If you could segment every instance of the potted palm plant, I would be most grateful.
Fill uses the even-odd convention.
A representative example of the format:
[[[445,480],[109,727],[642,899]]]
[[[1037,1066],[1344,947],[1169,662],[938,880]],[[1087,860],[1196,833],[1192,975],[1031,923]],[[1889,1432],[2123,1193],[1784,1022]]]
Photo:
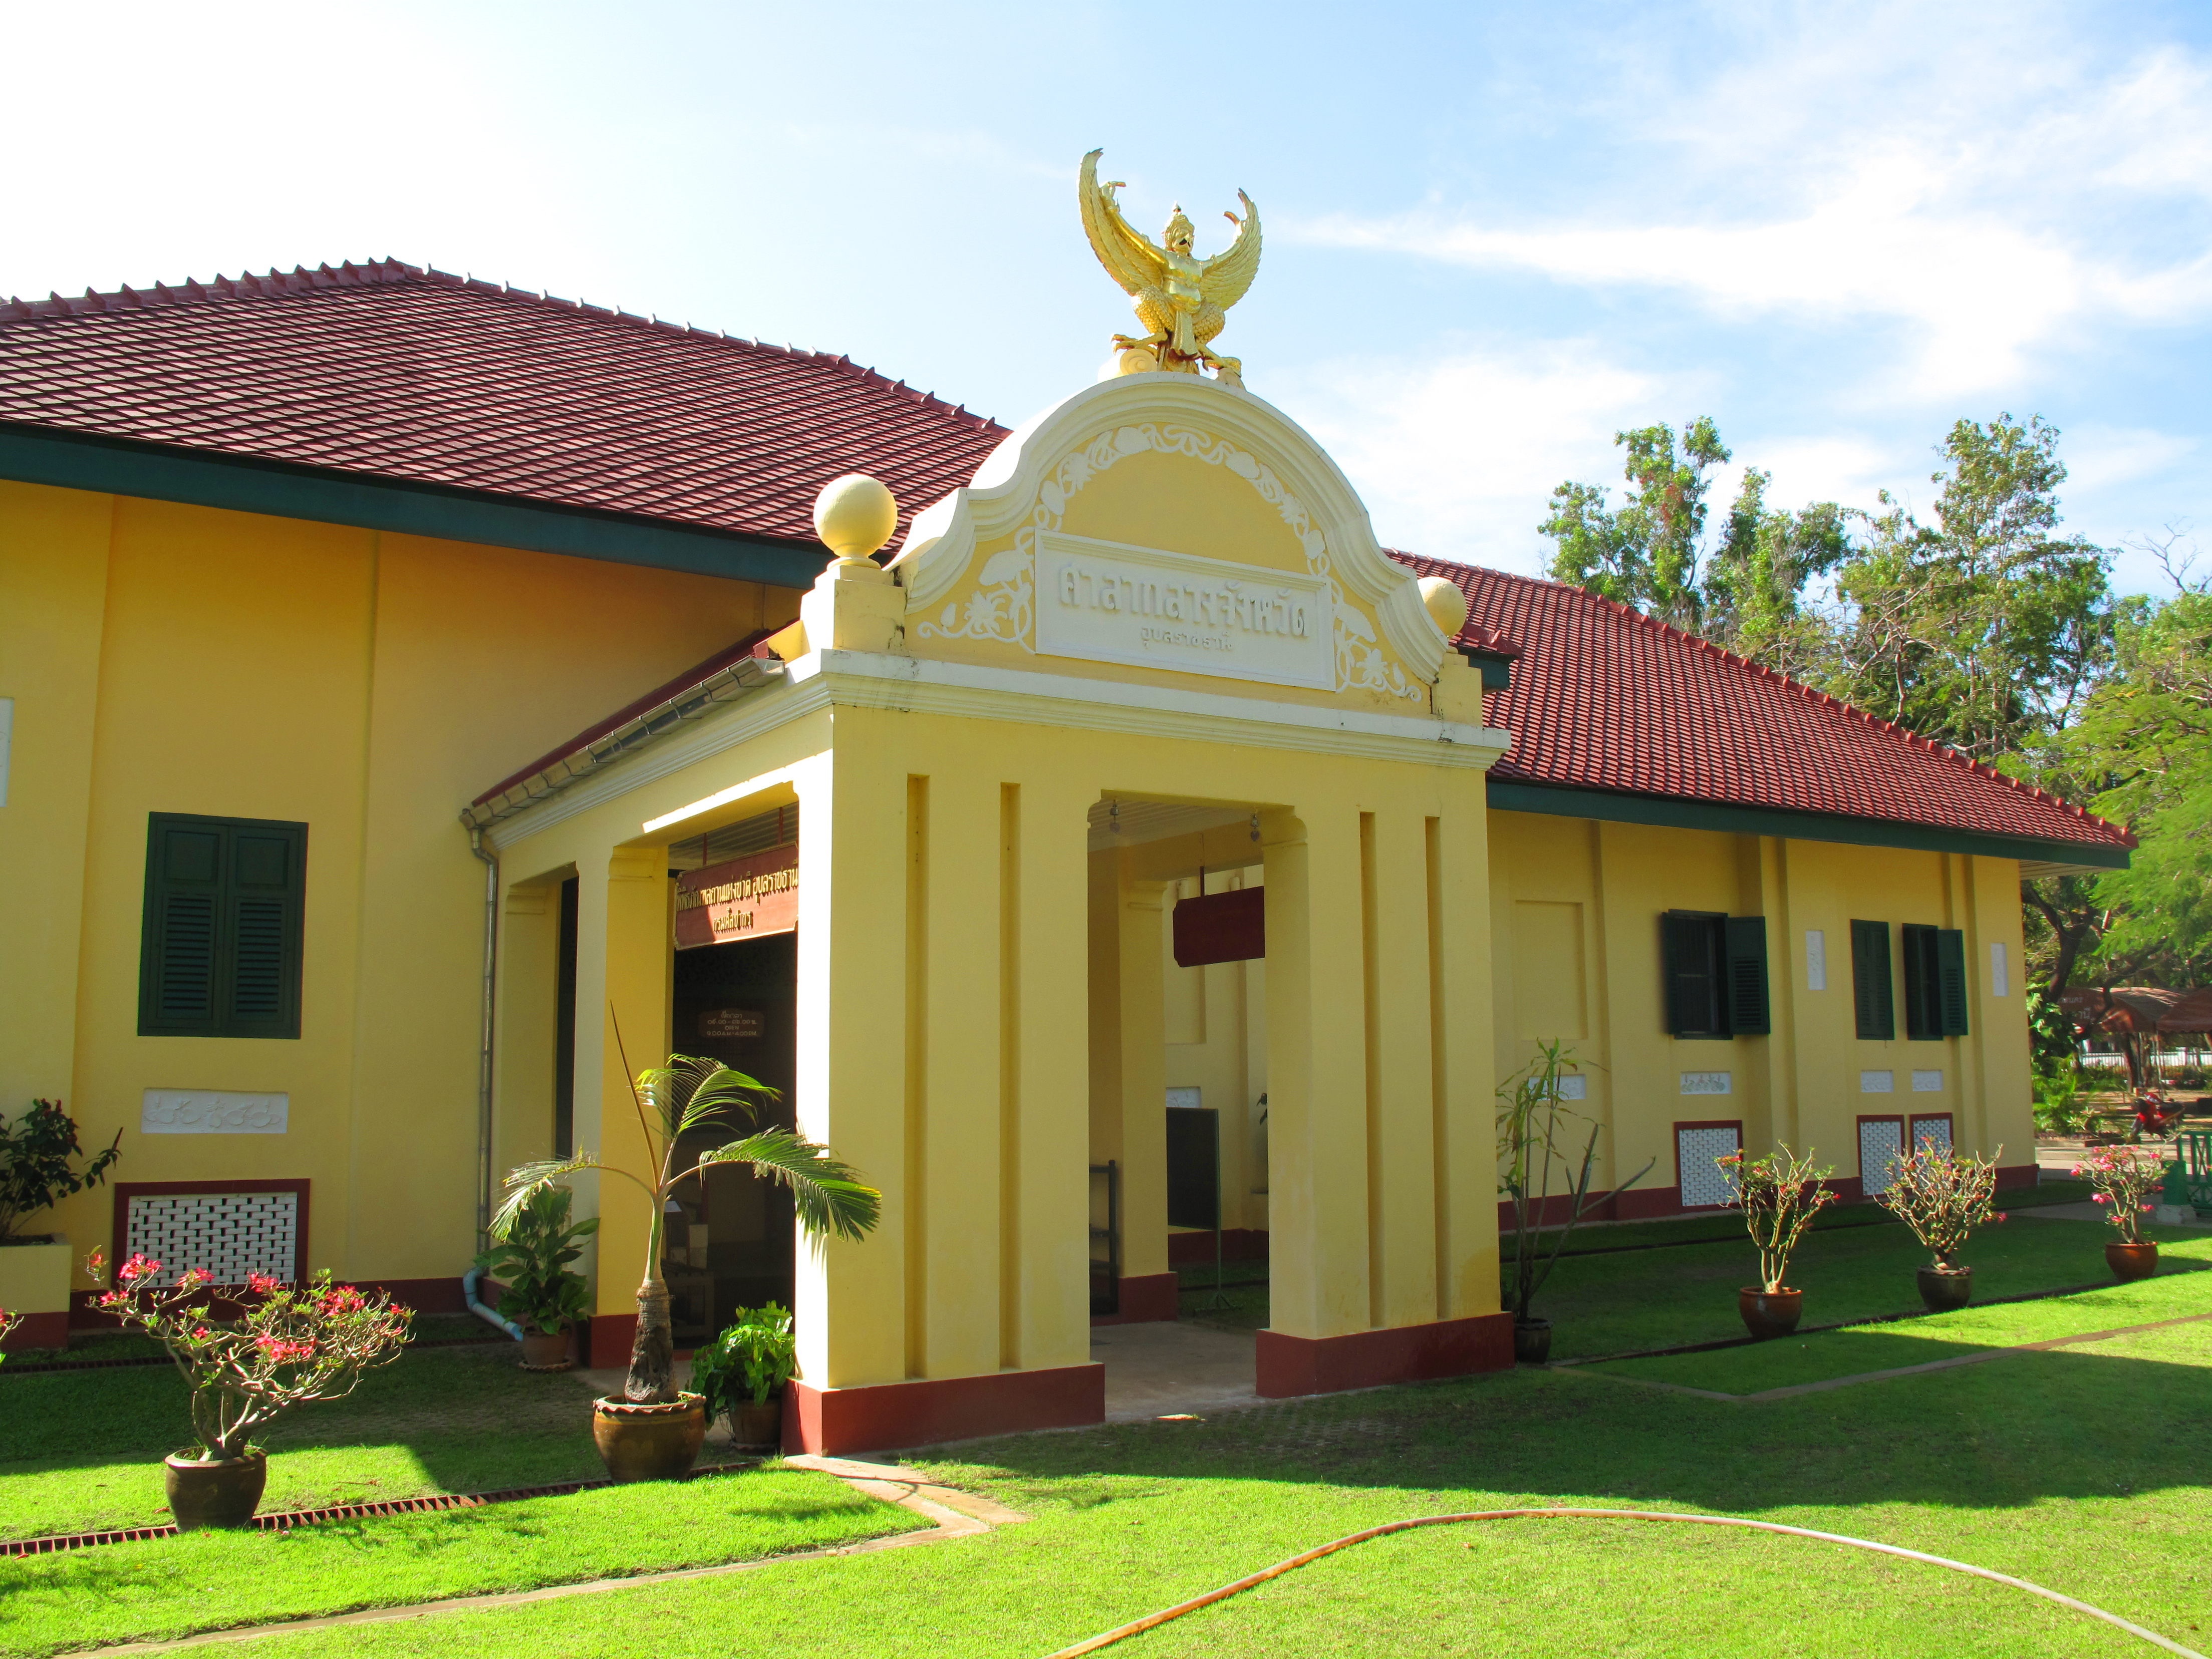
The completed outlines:
[[[1540,1365],[1549,1358],[1552,1323],[1534,1315],[1533,1304],[1576,1227],[1600,1200],[1589,1193],[1600,1125],[1593,1121],[1579,1150],[1572,1146],[1574,1115],[1563,1106],[1562,1078],[1571,1074],[1574,1051],[1557,1040],[1540,1042],[1536,1059],[1497,1089],[1500,1190],[1507,1195],[1513,1218],[1514,1254],[1504,1264],[1510,1278],[1504,1291],[1513,1315],[1516,1362]],[[1565,1214],[1553,1226],[1548,1252],[1538,1239],[1554,1196],[1565,1200]],[[1624,1191],[1651,1170],[1655,1160],[1617,1184],[1614,1192]]]
[[[791,1312],[772,1302],[759,1309],[737,1309],[732,1322],[715,1340],[693,1354],[691,1380],[710,1424],[726,1411],[730,1419],[733,1444],[750,1447],[771,1447],[781,1443],[783,1387],[798,1371]]]
[[[59,1102],[39,1098],[11,1123],[0,1120],[0,1299],[30,1318],[26,1345],[61,1346],[67,1342],[70,1249],[67,1239],[57,1235],[30,1235],[21,1230],[25,1218],[103,1180],[119,1157],[119,1128],[110,1146],[87,1157],[81,1147],[78,1126]]]
[[[1996,1174],[1995,1159],[1958,1155],[1950,1148],[1926,1144],[1893,1163],[1890,1187],[1877,1195],[1877,1201],[1904,1222],[1935,1257],[1933,1265],[1918,1268],[1918,1289],[1930,1311],[1946,1311],[1965,1306],[1971,1298],[1972,1268],[1960,1264],[1957,1257],[1975,1229],[1987,1222],[2005,1218],[1992,1207]]]
[[[588,1290],[584,1276],[568,1267],[582,1255],[581,1241],[598,1231],[599,1218],[570,1221],[573,1195],[565,1187],[538,1187],[519,1208],[508,1231],[477,1257],[476,1266],[504,1285],[496,1311],[523,1328],[521,1364],[532,1370],[563,1370],[570,1365],[571,1330],[588,1314]]]
[[[1810,1152],[1799,1157],[1782,1145],[1774,1153],[1749,1160],[1740,1152],[1715,1160],[1735,1189],[1729,1204],[1741,1210],[1759,1258],[1759,1285],[1740,1289],[1739,1312],[1752,1336],[1763,1340],[1787,1335],[1796,1328],[1802,1316],[1802,1291],[1784,1285],[1790,1257],[1819,1211],[1835,1201],[1836,1194],[1825,1184],[1832,1170],[1814,1168]]]
[[[830,1235],[861,1241],[878,1222],[882,1195],[824,1147],[783,1128],[758,1129],[683,1161],[678,1146],[685,1134],[739,1116],[750,1122],[775,1091],[717,1060],[671,1054],[668,1065],[639,1073],[630,1089],[652,1168],[644,1175],[605,1163],[590,1151],[518,1167],[506,1177],[507,1196],[493,1220],[492,1236],[504,1242],[535,1193],[589,1169],[611,1174],[638,1187],[647,1198],[647,1267],[637,1293],[637,1327],[623,1393],[593,1401],[594,1441],[615,1481],[676,1478],[688,1471],[703,1443],[707,1421],[701,1395],[675,1388],[668,1291],[660,1276],[665,1211],[673,1192],[710,1166],[737,1163],[786,1185],[793,1194],[799,1225],[816,1246]]]

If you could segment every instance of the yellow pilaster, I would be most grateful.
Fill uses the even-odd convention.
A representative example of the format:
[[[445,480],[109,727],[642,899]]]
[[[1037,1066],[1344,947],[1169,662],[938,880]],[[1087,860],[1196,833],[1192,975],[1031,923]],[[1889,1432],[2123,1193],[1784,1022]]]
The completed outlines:
[[[540,884],[509,886],[503,904],[498,945],[499,975],[494,1067],[493,1200],[496,1208],[501,1179],[509,1169],[552,1154],[552,1137],[560,886]]]
[[[1288,1335],[1311,1338],[1347,1334],[1370,1328],[1366,1115],[1358,1108],[1366,1094],[1364,1015],[1356,965],[1363,960],[1360,842],[1357,813],[1334,806],[1294,817],[1283,811],[1262,814],[1269,995],[1271,1327]]]
[[[1455,1319],[1495,1312],[1498,1307],[1498,1188],[1493,1084],[1497,1065],[1493,1023],[1464,1017],[1460,1011],[1488,1009],[1492,1000],[1489,942],[1477,928],[1452,925],[1455,918],[1489,915],[1486,813],[1471,804],[1469,809],[1425,820],[1423,835],[1429,927],[1429,1052],[1433,1064],[1435,1116],[1431,1127],[1437,1223],[1437,1318]]]
[[[669,1022],[670,895],[664,851],[656,848],[617,848],[608,854],[604,884],[602,994],[597,1000],[600,1018],[593,1021],[583,1004],[583,974],[579,971],[579,1079],[586,1076],[580,1031],[596,1025],[604,1031],[598,1060],[598,1150],[604,1163],[650,1182],[657,1176],[631,1093],[631,1073],[665,1063]],[[629,1181],[602,1176],[599,1193],[598,1304],[599,1312],[629,1313],[647,1267],[645,1250],[649,1214],[646,1196]],[[589,1146],[580,1122],[577,1144]],[[583,953],[583,930],[580,925],[580,964]]]

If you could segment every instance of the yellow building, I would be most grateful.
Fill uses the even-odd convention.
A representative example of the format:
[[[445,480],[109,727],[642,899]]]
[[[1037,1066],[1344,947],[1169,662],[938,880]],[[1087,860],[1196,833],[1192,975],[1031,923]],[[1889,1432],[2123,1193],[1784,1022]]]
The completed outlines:
[[[860,1168],[885,1200],[872,1238],[806,1250],[775,1192],[730,1173],[688,1199],[665,1267],[684,1328],[702,1334],[737,1304],[795,1296],[803,1353],[793,1443],[850,1449],[1100,1417],[1093,1322],[1175,1316],[1172,1269],[1206,1226],[1270,1261],[1272,1315],[1255,1357],[1261,1393],[1312,1392],[1510,1364],[1498,1291],[1493,1089],[1548,1038],[1574,1045],[1577,1108],[1597,1120],[1619,1215],[1721,1203],[1717,1152],[1809,1143],[1857,1191],[1911,1135],[2008,1153],[2008,1179],[2033,1179],[2017,886],[2021,870],[2124,863],[2124,833],[1628,611],[1556,585],[1385,552],[1329,457],[1261,397],[1197,374],[1123,373],[1008,431],[850,365],[390,264],[0,308],[0,692],[13,732],[0,799],[0,1111],[61,1097],[99,1141],[122,1131],[121,1181],[59,1207],[72,1246],[207,1253],[219,1268],[332,1269],[452,1307],[500,1171],[572,1145],[637,1155],[624,1073],[673,1051],[722,1057],[782,1091],[776,1112]],[[600,1212],[591,1355],[626,1354],[644,1227],[614,1182],[580,1197]],[[807,526],[816,492],[847,472],[880,477],[915,516],[828,566]]]

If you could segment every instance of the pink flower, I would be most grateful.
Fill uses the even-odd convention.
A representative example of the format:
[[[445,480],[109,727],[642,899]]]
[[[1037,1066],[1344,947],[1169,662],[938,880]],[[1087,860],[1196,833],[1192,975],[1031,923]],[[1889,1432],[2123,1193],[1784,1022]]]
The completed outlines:
[[[157,1274],[163,1265],[157,1261],[149,1260],[142,1254],[135,1253],[118,1271],[118,1279],[126,1282]]]
[[[282,1286],[283,1281],[273,1276],[254,1272],[248,1274],[247,1282],[249,1288],[255,1292],[265,1294],[275,1291]]]
[[[177,1282],[179,1288],[189,1290],[212,1283],[214,1277],[211,1272],[204,1268],[196,1268],[186,1269],[179,1275]]]
[[[2000,1223],[2005,1222],[2008,1218],[2008,1212],[1996,1212],[1993,1218],[1994,1221]]]
[[[192,1334],[195,1340],[204,1340],[210,1338],[210,1333],[208,1328],[203,1326],[196,1328]]]
[[[2139,1206],[2142,1212],[2147,1213],[2152,1212],[2154,1207],[2152,1204],[2145,1203]]]
[[[2101,1205],[2111,1201],[2106,1194],[2100,1193],[2093,1195],[2093,1201]]]

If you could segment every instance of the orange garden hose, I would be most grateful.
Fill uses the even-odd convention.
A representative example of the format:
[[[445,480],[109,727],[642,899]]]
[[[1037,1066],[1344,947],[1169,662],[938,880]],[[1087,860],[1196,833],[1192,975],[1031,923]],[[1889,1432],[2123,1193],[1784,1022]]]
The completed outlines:
[[[1510,1509],[1423,1516],[1386,1523],[1334,1540],[1218,1589],[1053,1653],[1048,1659],[1074,1659],[1154,1628],[1352,1546],[1387,1534],[1419,1528],[1484,1521],[1517,1519],[1596,1519],[1660,1522],[1747,1528],[1838,1544],[1947,1568],[2020,1589],[2104,1621],[2185,1659],[2207,1659],[2205,1656],[2101,1608],[2017,1577],[1925,1553],[1817,1530],[1732,1516],[1559,1507]]]

